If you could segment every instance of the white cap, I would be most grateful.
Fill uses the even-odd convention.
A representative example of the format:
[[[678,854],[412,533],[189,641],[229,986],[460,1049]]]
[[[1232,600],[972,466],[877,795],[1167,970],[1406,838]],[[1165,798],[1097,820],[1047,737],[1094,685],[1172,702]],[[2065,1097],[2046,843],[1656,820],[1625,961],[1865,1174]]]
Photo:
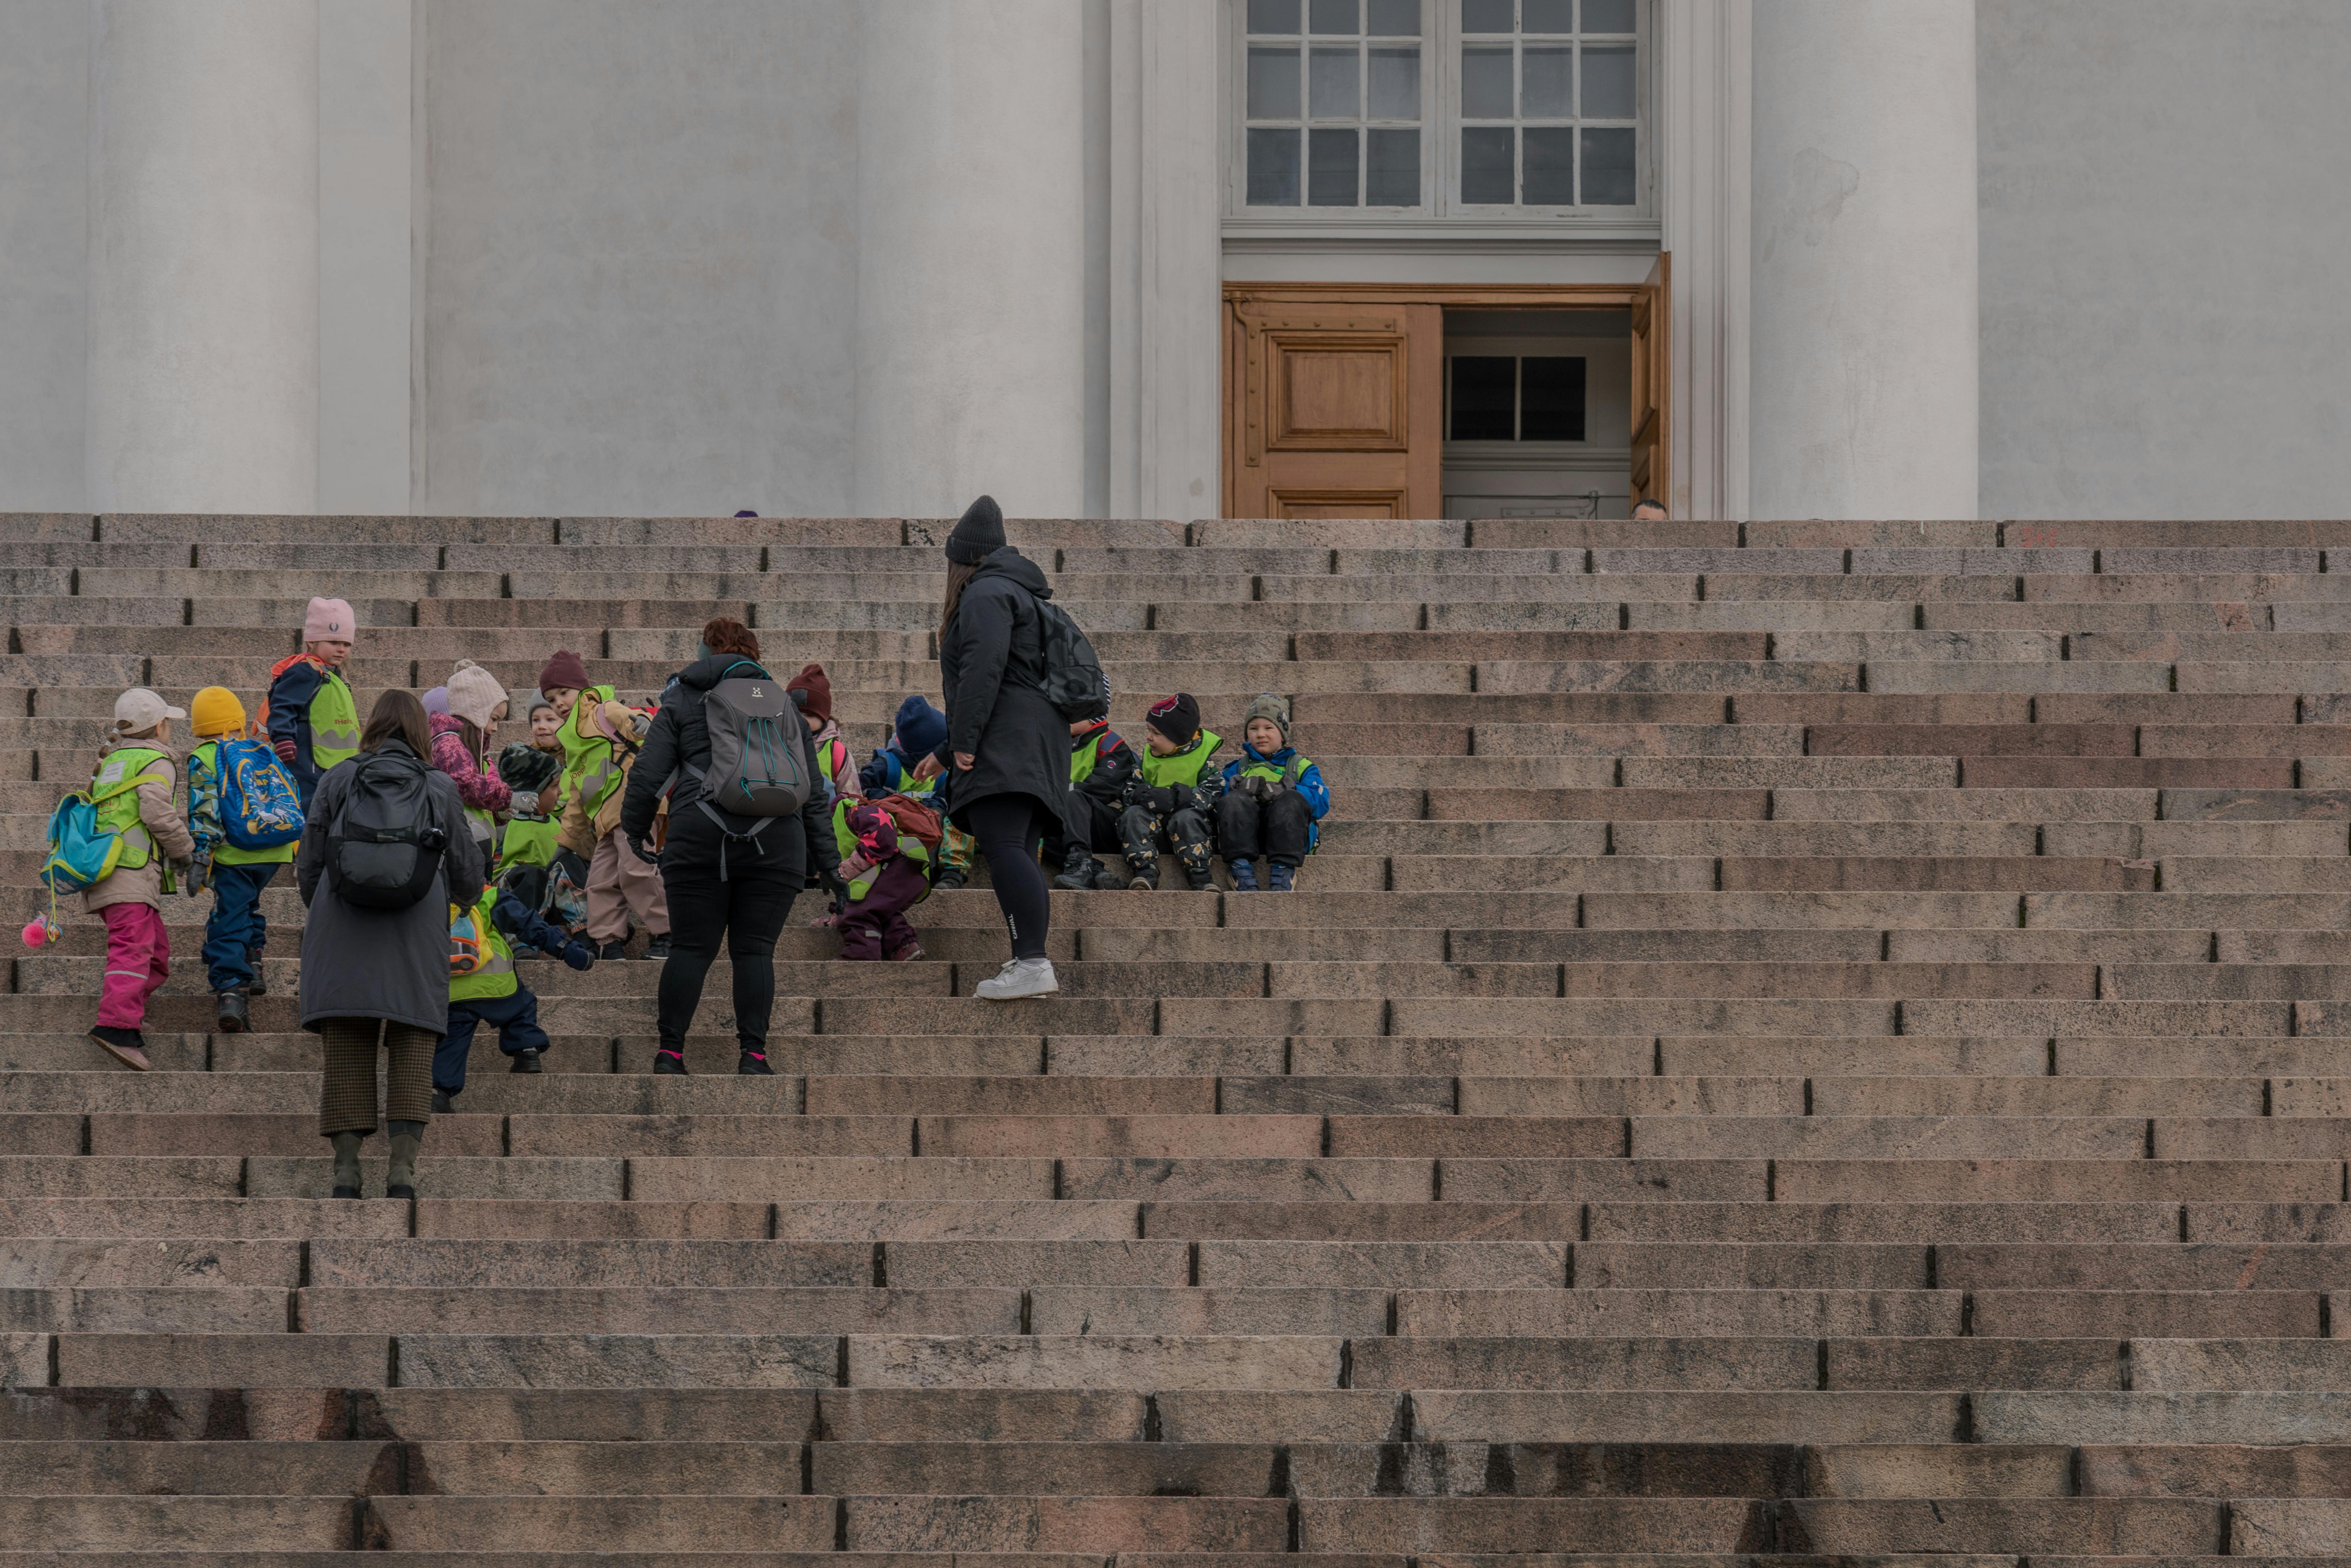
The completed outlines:
[[[114,706],[114,724],[117,733],[132,734],[151,729],[164,719],[182,719],[187,716],[184,709],[168,705],[157,693],[146,688],[131,688],[120,694]]]

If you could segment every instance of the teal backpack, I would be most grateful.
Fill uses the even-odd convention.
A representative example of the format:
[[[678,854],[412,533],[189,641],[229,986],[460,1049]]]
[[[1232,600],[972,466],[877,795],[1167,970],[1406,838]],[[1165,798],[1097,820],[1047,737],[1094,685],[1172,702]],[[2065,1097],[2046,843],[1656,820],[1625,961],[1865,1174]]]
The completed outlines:
[[[124,847],[120,835],[99,827],[96,803],[86,789],[68,795],[56,810],[49,822],[47,859],[38,876],[53,894],[83,893],[114,872]]]

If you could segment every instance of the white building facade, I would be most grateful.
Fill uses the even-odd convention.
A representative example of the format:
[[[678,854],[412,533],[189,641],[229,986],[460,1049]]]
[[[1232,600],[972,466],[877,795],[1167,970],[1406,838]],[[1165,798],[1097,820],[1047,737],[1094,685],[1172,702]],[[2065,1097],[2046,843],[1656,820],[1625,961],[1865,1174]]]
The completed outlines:
[[[1020,516],[1614,516],[1653,493],[1678,517],[2339,517],[2351,479],[2351,312],[2335,281],[2351,234],[2336,167],[2351,136],[2351,8],[2329,0],[0,0],[0,510],[454,514],[946,515],[984,488]]]

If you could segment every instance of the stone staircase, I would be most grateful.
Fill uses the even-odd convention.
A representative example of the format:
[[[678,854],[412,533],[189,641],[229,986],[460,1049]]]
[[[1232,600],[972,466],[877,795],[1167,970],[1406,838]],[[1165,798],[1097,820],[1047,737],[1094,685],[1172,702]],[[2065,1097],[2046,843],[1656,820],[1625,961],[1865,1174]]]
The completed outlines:
[[[95,921],[15,963],[0,1020],[0,1563],[319,1565],[362,1550],[452,1568],[584,1563],[774,1568],[804,1555],[1164,1568],[1303,1554],[1345,1568],[1457,1567],[1514,1552],[1625,1568],[1936,1559],[1967,1568],[2351,1555],[2351,524],[1029,522],[1011,526],[1112,665],[1122,727],[1180,687],[1228,735],[1249,693],[1286,691],[1338,805],[1297,894],[1055,894],[1059,998],[994,1007],[969,995],[1005,951],[988,892],[943,894],[918,909],[932,962],[842,966],[803,905],[782,944],[773,1080],[735,1079],[722,964],[683,1081],[650,1077],[653,964],[531,968],[555,1041],[546,1077],[510,1077],[486,1039],[460,1113],[435,1121],[413,1203],[328,1201],[312,1041],[294,1025],[299,904],[280,886],[257,1034],[214,1036],[195,954],[204,904],[170,904],[177,972],[150,1026],[159,1071],[125,1073],[86,1040],[103,950]],[[654,692],[714,612],[749,620],[779,670],[821,660],[861,754],[905,691],[929,692],[944,522],[904,519],[337,518],[0,517],[11,713],[0,724],[9,919],[27,917],[47,811],[86,771],[119,686],[258,688],[314,591],[350,597],[363,620],[354,685],[430,686],[468,655],[521,691],[559,644],[631,693]]]

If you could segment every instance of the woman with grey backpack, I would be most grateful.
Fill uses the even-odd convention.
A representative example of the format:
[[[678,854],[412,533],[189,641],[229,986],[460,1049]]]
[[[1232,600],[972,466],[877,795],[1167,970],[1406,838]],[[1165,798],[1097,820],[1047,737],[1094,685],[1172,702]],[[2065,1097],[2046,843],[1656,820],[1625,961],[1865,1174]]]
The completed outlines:
[[[361,1197],[360,1146],[377,1127],[376,1062],[379,1047],[390,1052],[384,1110],[392,1137],[386,1197],[414,1197],[415,1164],[431,1112],[432,1059],[445,1028],[450,996],[450,904],[472,905],[483,893],[485,869],[454,779],[430,766],[426,714],[413,693],[390,689],[380,697],[360,736],[359,753],[327,771],[311,796],[296,865],[298,891],[305,903],[300,993],[302,1028],[320,1035],[324,1065],[319,1130],[334,1145],[333,1197]]]
[[[702,628],[701,657],[671,678],[627,782],[620,816],[621,831],[632,852],[658,865],[667,899],[672,947],[658,986],[656,1074],[685,1073],[685,1043],[709,969],[724,941],[731,960],[739,1075],[770,1075],[766,1037],[774,1004],[774,948],[811,866],[831,883],[841,858],[831,832],[829,800],[803,724],[785,688],[760,663],[758,640],[740,622],[718,617]],[[647,841],[664,792],[669,805],[666,843],[657,848]]]

